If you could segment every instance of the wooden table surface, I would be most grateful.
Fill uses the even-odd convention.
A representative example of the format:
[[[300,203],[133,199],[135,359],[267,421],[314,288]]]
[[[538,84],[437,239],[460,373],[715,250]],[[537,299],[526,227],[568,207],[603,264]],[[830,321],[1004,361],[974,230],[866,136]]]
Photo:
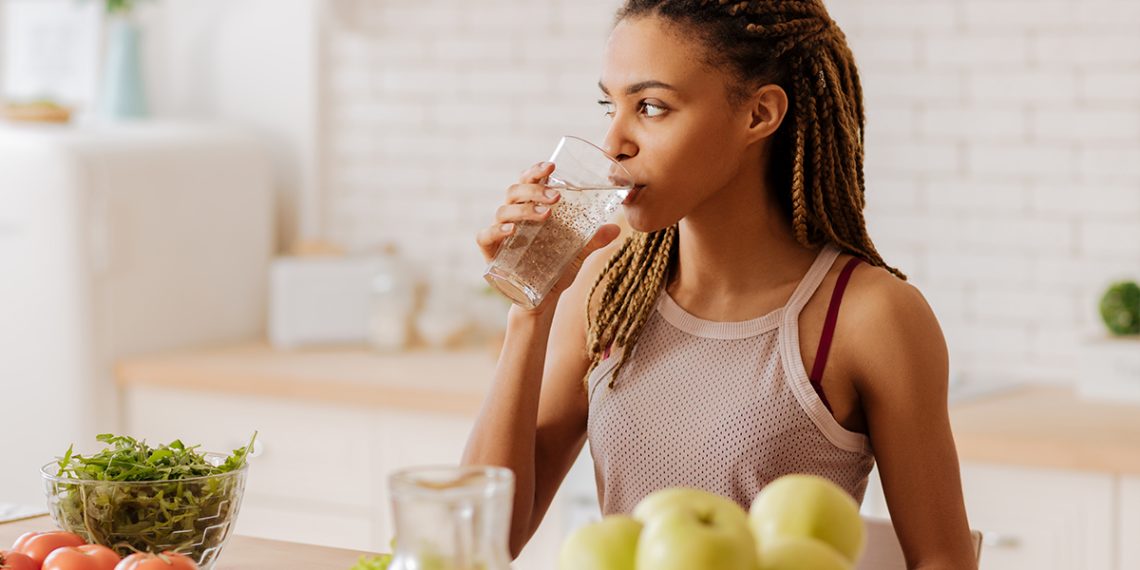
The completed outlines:
[[[232,536],[213,569],[218,570],[348,570],[364,553],[347,550],[239,536]],[[21,534],[31,531],[48,531],[57,529],[47,515],[0,524],[0,548],[9,548]]]

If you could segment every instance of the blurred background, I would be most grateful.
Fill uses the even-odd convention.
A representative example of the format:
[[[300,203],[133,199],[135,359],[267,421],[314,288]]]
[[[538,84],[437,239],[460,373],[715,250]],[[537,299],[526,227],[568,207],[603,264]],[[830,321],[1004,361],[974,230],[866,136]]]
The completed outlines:
[[[358,548],[382,548],[390,534],[383,475],[398,465],[455,461],[490,375],[507,305],[486,288],[473,235],[485,224],[520,170],[547,157],[563,133],[600,141],[607,123],[595,103],[601,54],[616,0],[156,0],[131,3],[64,0],[0,0],[0,91],[6,103],[0,138],[0,398],[7,403],[0,429],[12,460],[0,479],[0,503],[23,506],[41,501],[35,468],[102,430],[236,447],[261,428],[264,467],[252,477],[239,532]],[[1140,407],[1140,340],[1111,333],[1103,307],[1137,317],[1124,283],[1140,276],[1140,3],[1132,0],[831,0],[827,6],[849,38],[861,72],[867,108],[867,223],[880,252],[924,293],[941,321],[951,352],[952,399],[972,525],[988,533],[992,568],[1133,568],[1140,558],[1116,539],[1140,528],[1140,463],[1120,456],[1140,430],[1130,419]],[[597,511],[590,465],[580,462],[525,560],[544,560],[564,532]],[[880,496],[871,491],[865,511],[885,513]],[[1028,393],[1003,409],[995,402]]]

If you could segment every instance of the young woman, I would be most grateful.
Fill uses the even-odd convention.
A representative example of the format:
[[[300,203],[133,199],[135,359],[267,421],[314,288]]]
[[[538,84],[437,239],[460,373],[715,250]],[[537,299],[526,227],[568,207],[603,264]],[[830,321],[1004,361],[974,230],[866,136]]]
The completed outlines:
[[[539,525],[568,469],[589,439],[603,513],[627,512],[650,491],[671,486],[698,487],[728,496],[746,507],[765,484],[788,472],[826,476],[861,501],[871,467],[878,462],[888,504],[910,568],[962,570],[975,567],[947,410],[948,354],[937,320],[920,293],[878,255],[864,225],[863,106],[859,78],[844,36],[818,0],[627,0],[607,44],[600,84],[605,111],[613,120],[603,146],[634,175],[638,184],[623,206],[633,234],[620,239],[618,226],[603,226],[543,304],[531,311],[513,307],[496,379],[466,448],[464,463],[509,466],[517,475],[511,543],[516,555]],[[553,166],[540,162],[511,186],[493,224],[479,233],[477,242],[489,260],[519,221],[544,219],[559,198],[541,185]]]

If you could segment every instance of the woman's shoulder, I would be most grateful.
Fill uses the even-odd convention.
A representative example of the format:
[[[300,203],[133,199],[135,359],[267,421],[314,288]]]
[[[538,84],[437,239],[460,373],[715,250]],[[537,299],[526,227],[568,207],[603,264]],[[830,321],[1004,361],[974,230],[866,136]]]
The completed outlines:
[[[863,317],[876,317],[880,320],[885,317],[899,317],[913,320],[928,312],[933,316],[929,306],[921,292],[913,283],[897,276],[886,268],[863,263],[858,265],[852,274],[844,295],[844,313],[848,308],[848,304],[853,305],[852,311]],[[842,267],[851,256],[844,254],[835,266]]]
[[[860,264],[853,273],[843,298],[842,313],[836,333],[846,338],[861,339],[853,349],[859,352],[855,361],[861,363],[861,376],[876,375],[892,370],[901,370],[924,366],[923,361],[946,361],[946,345],[936,314],[918,287],[898,277],[886,269],[868,264]]]

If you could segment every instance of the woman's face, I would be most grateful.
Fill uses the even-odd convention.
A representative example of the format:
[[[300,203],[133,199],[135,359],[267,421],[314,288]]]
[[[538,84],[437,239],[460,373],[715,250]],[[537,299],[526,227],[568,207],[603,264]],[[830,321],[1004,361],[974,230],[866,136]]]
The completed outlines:
[[[697,40],[681,33],[676,26],[656,17],[625,19],[614,28],[607,44],[600,83],[604,104],[612,120],[603,146],[630,171],[639,187],[626,199],[625,214],[632,227],[640,231],[655,231],[672,225],[733,180],[746,156],[750,112],[747,105],[731,105],[728,90],[729,74],[708,65],[704,46]]]

